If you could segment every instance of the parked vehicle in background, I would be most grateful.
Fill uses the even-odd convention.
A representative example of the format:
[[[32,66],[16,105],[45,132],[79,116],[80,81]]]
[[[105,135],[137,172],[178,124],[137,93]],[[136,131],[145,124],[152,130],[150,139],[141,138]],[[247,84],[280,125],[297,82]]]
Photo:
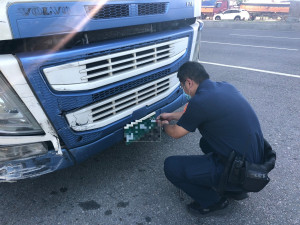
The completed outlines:
[[[233,20],[237,21],[244,20],[249,20],[250,16],[248,12],[245,10],[230,9],[218,14],[214,15],[213,20]]]
[[[248,11],[250,15],[250,19],[253,20],[257,18],[255,17],[259,17],[262,19],[265,17],[275,19],[281,19],[285,20],[288,16],[290,9],[290,4],[289,2],[277,3],[266,3],[260,2],[262,3],[243,3],[240,5],[240,9],[243,9]]]
[[[229,3],[228,5],[228,0],[202,0],[201,14],[201,18],[204,19],[212,19],[215,14],[219,13],[228,9]]]
[[[158,114],[175,110],[186,103],[176,75],[179,67],[187,61],[198,60],[200,40],[200,34],[203,24],[200,20],[201,1],[195,0],[188,1],[182,0],[171,1],[155,0],[110,0],[106,1],[82,0],[0,0],[0,157],[0,181],[11,181],[34,177],[77,164],[117,143],[124,140],[124,127],[133,121],[138,120],[154,112]]]

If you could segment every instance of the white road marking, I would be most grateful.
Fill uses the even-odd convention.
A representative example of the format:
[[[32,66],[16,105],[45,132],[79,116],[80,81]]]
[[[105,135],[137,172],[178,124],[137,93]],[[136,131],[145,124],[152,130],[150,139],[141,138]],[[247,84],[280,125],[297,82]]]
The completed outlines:
[[[207,64],[214,65],[218,66],[227,67],[233,68],[246,70],[259,72],[271,74],[275,74],[276,75],[289,77],[300,78],[300,75],[291,74],[285,73],[276,72],[272,71],[257,69],[253,68],[245,67],[230,65],[223,64],[210,62],[201,61],[197,61],[203,64]]]
[[[201,41],[201,43],[217,44],[226,45],[240,46],[247,47],[262,48],[274,49],[281,50],[296,51],[298,51],[298,49],[281,48],[275,47],[262,46],[248,45],[237,44],[231,43],[215,42],[205,41]]]
[[[245,35],[235,34],[231,34],[229,35],[236,36],[248,37],[252,37],[267,38],[282,39],[298,40],[300,40],[300,38],[296,38],[284,37],[268,36],[264,36],[252,35]]]

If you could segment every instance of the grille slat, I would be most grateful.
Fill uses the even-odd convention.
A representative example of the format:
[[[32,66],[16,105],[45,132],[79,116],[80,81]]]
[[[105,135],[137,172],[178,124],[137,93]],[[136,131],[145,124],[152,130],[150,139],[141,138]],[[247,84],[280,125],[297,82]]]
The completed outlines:
[[[99,76],[99,78],[103,78],[102,76],[107,74],[107,76],[111,76],[117,72],[124,69],[133,68],[133,65],[125,65],[127,66],[120,67],[113,69],[108,69],[108,70],[97,73],[96,71],[96,73],[92,73],[87,76],[86,76],[81,79],[85,79],[88,78],[86,79],[94,78],[94,79]]]
[[[122,102],[115,106],[117,107],[115,108],[119,109],[116,111],[120,111],[119,110],[124,108],[124,106],[127,107],[127,105],[131,105],[136,104],[135,100],[135,96],[134,98],[132,98],[128,100],[127,100],[124,102]]]
[[[114,110],[114,112],[110,112],[111,115],[113,115],[129,107],[129,106],[136,105],[136,103],[131,101],[132,102],[129,102],[125,104],[120,107],[119,106],[117,110]],[[93,121],[97,121],[100,116],[96,117],[93,117]]]
[[[139,94],[141,94],[148,91],[149,90],[153,90],[151,89],[155,88],[156,85],[151,85],[153,86],[150,86],[142,90],[138,91]]]
[[[156,96],[156,94],[154,93],[152,93],[146,96],[143,96],[143,97],[139,99],[138,103],[141,103],[149,99],[151,99],[151,98]]]
[[[98,119],[93,122],[95,122],[105,119],[111,116],[110,114],[103,116],[98,118]]]
[[[68,113],[66,116],[69,123],[72,128],[77,131],[94,129],[106,125],[123,117],[129,115],[136,109],[142,107],[143,104],[151,104],[152,101],[154,101],[153,103],[165,97],[178,86],[179,83],[175,73],[166,77],[150,82],[132,90],[128,91],[116,96],[104,100],[71,113]],[[88,124],[80,124],[75,120],[82,121],[81,118],[88,118]]]
[[[95,121],[99,120],[99,119],[110,115],[110,116],[114,115],[113,111],[108,111],[100,114],[96,114],[98,115],[93,116],[93,121]]]
[[[114,62],[110,63],[108,62],[105,64],[93,67],[88,67],[90,68],[80,70],[80,73],[84,73],[99,69],[105,68],[111,65],[112,66],[124,63],[129,62],[133,60],[134,60],[134,56],[131,57],[133,58],[130,58]]]
[[[129,104],[127,103],[131,102],[135,100],[135,96],[134,96],[130,98],[129,98],[124,102],[119,103],[117,106],[117,108],[123,108],[121,107],[122,105],[123,104]],[[98,114],[102,112],[103,111],[105,110],[98,110],[100,111],[96,111],[98,112],[94,114],[94,113],[90,115],[93,117],[94,119],[97,115],[95,114]],[[113,111],[113,108],[112,109]]]
[[[93,109],[91,114],[89,115],[94,116],[95,116],[95,115],[104,111],[108,109],[112,108],[112,104],[110,103],[108,106],[104,107],[98,107],[97,109]]]

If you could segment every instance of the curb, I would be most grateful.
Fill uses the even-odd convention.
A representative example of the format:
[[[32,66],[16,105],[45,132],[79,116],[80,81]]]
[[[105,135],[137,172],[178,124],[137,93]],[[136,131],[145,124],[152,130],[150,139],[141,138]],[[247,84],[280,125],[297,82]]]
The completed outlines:
[[[204,29],[205,27],[212,28],[222,28],[243,29],[248,29],[267,30],[271,30],[292,31],[300,31],[300,23],[298,22],[286,22],[260,21],[219,21],[203,20],[204,24]]]

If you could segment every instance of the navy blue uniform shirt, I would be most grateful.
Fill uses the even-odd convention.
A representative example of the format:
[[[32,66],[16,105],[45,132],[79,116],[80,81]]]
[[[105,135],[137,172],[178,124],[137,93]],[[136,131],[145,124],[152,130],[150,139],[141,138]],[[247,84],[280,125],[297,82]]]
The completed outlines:
[[[239,155],[244,155],[249,162],[262,163],[264,142],[262,133],[258,119],[253,109],[247,101],[235,87],[228,83],[224,82],[214,82],[209,79],[207,79],[200,84],[194,96],[190,101],[185,112],[176,124],[193,133],[198,128],[201,134],[218,154],[228,157],[232,150],[236,151]]]

